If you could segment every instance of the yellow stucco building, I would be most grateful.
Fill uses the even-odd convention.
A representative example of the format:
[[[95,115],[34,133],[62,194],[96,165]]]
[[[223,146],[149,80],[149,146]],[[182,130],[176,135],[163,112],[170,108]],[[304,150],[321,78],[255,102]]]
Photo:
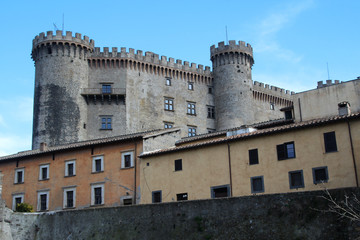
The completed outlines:
[[[260,130],[252,129],[239,134],[227,134],[232,136],[219,135],[217,139],[211,134],[197,137],[194,141],[179,142],[176,147],[143,153],[140,157],[140,175],[141,203],[168,202],[180,200],[190,200],[232,196],[242,196],[256,194],[267,194],[314,190],[319,190],[326,187],[330,189],[348,187],[357,187],[359,183],[360,147],[360,112],[351,115],[337,116],[289,124]]]

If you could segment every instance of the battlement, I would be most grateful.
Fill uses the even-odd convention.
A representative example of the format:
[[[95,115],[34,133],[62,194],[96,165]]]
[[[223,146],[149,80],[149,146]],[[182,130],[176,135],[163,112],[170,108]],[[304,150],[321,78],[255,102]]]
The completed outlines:
[[[331,81],[333,80],[326,80],[326,83],[323,83],[323,81],[318,81],[317,84],[317,88],[321,88],[333,85],[339,84],[341,82],[338,80],[334,80],[334,82]]]
[[[34,49],[39,45],[44,43],[53,42],[68,42],[77,43],[83,46],[88,48],[93,49],[95,43],[93,39],[89,39],[89,37],[87,36],[81,37],[83,36],[79,33],[75,33],[75,37],[71,31],[66,31],[66,35],[63,35],[62,31],[58,30],[55,35],[53,35],[53,31],[47,31],[46,34],[43,32],[36,36],[33,41],[33,49]]]
[[[109,51],[109,47],[103,47],[103,51],[101,51],[100,47],[95,47],[94,51],[91,55],[91,58],[105,58],[112,59],[110,58],[117,59],[128,59],[136,61],[140,61],[146,63],[158,65],[166,67],[169,67],[181,70],[193,72],[201,74],[211,75],[210,66],[204,66],[200,64],[192,63],[191,64],[187,61],[183,61],[179,59],[176,60],[173,58],[165,56],[158,56],[160,55],[149,51],[144,52],[140,50],[135,51],[133,48],[129,48],[127,52],[126,47],[121,47],[119,52],[117,47],[112,47],[111,52]]]
[[[253,56],[253,49],[250,44],[247,43],[247,44],[243,41],[238,41],[238,45],[235,40],[230,40],[228,45],[225,45],[225,43],[223,41],[218,43],[218,47],[216,49],[215,45],[213,45],[210,47],[211,57],[212,57],[219,54],[227,52],[240,52],[248,54],[251,56]]]
[[[259,91],[265,93],[277,96],[281,96],[283,97],[287,95],[289,96],[295,94],[295,92],[274,86],[270,86],[272,85],[261,83],[263,82],[254,81],[253,83],[253,87],[255,91]]]

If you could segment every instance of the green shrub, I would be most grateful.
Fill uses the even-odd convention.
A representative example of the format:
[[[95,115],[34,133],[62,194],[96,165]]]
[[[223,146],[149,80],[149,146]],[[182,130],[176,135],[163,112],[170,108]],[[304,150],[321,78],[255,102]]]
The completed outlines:
[[[34,210],[33,211],[33,206],[29,205],[31,204],[25,203],[19,203],[21,204],[17,204],[16,209],[17,212],[33,212]]]

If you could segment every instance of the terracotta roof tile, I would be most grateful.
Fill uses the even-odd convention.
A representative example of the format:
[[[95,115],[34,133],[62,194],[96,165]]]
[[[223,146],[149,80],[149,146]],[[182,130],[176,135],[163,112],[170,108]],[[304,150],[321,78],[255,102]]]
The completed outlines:
[[[146,153],[142,153],[139,157],[144,158],[152,156],[166,153],[179,151],[187,149],[198,148],[205,146],[216,144],[244,139],[252,137],[265,135],[279,132],[283,132],[292,130],[297,129],[310,127],[322,124],[340,121],[348,119],[355,119],[360,118],[360,112],[352,114],[343,116],[334,116],[326,118],[317,119],[301,122],[285,125],[280,126],[266,129],[259,130],[252,132],[236,135],[228,137],[223,137],[219,138],[192,144],[183,146],[174,147]]]

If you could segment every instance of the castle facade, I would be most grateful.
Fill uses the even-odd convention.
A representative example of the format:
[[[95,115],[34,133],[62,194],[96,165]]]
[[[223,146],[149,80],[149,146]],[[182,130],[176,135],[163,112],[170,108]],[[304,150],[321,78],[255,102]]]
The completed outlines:
[[[35,88],[33,134],[33,149],[39,148],[41,142],[45,142],[51,146],[92,139],[109,137],[155,129],[178,127],[182,129],[182,137],[191,136],[269,120],[281,118],[283,114],[279,109],[292,105],[291,93],[287,90],[252,81],[251,71],[254,63],[252,47],[244,42],[229,41],[229,45],[221,41],[216,48],[215,44],[210,47],[212,68],[180,60],[176,60],[150,52],[135,51],[131,49],[113,47],[111,51],[105,46],[102,52],[89,37],[76,33],[74,37],[71,31],[64,35],[58,30],[54,36],[52,30],[45,33],[40,33],[33,41],[32,59],[35,63]]]

